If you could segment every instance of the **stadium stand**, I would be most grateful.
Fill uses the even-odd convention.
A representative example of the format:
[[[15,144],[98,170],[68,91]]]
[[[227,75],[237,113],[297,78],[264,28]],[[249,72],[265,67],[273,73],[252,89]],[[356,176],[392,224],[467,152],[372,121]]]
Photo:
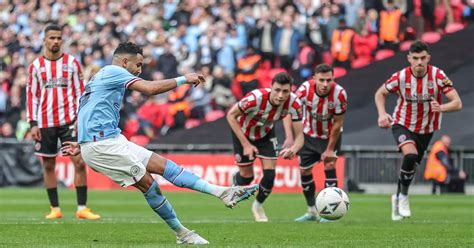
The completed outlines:
[[[239,62],[245,59],[247,47],[253,47],[262,59],[257,70],[256,76],[259,86],[267,86],[271,77],[265,75],[288,69],[299,83],[312,75],[313,66],[322,62],[331,62],[331,39],[340,19],[344,19],[348,27],[355,31],[353,53],[349,59],[353,68],[364,68],[374,60],[387,58],[386,54],[380,55],[375,37],[379,37],[380,14],[392,2],[402,13],[398,37],[401,42],[408,42],[416,37],[428,37],[422,32],[434,32],[439,36],[461,30],[474,14],[472,1],[450,1],[422,1],[420,6],[414,1],[321,0],[317,1],[219,1],[211,5],[206,1],[151,1],[143,0],[135,2],[97,1],[78,1],[70,6],[64,1],[0,1],[0,137],[15,137],[19,140],[29,139],[27,123],[25,117],[25,88],[27,73],[25,68],[40,53],[42,46],[42,29],[46,23],[57,22],[63,27],[65,51],[76,57],[82,63],[86,80],[102,66],[110,63],[113,51],[119,42],[129,40],[143,46],[146,59],[141,77],[148,79],[168,78],[191,71],[198,71],[205,74],[208,81],[203,88],[191,89],[183,100],[193,106],[200,105],[199,109],[186,109],[177,127],[196,127],[216,118],[206,116],[213,111],[225,111],[237,98],[242,97],[241,80],[237,80],[240,71]],[[176,105],[167,101],[168,94],[150,98],[129,93],[123,109],[121,127],[130,138],[137,135],[141,143],[161,139],[163,134],[169,134],[176,121]],[[351,71],[337,69],[341,76],[351,77]],[[314,59],[308,60],[308,54],[314,54]],[[434,2],[436,6],[423,6]],[[157,113],[156,117],[145,113]]]

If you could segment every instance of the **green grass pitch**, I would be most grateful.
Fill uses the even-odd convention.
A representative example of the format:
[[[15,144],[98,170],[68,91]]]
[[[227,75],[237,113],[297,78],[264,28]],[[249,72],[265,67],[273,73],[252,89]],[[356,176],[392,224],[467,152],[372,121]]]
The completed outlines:
[[[351,206],[348,214],[339,221],[331,223],[296,223],[292,220],[305,212],[306,208],[302,194],[274,194],[267,200],[265,207],[270,223],[255,223],[250,211],[251,201],[245,201],[232,210],[223,206],[219,200],[207,195],[196,193],[179,193],[165,192],[181,220],[189,228],[195,230],[210,242],[212,246],[245,247],[474,247],[474,197],[461,195],[437,196],[411,196],[412,218],[395,223],[390,220],[390,197],[386,195],[349,194]],[[151,209],[138,191],[89,191],[89,206],[103,218],[99,221],[75,220],[74,215],[76,206],[75,191],[63,189],[59,191],[60,202],[64,217],[56,221],[49,221],[43,218],[49,209],[45,189],[36,189],[1,188],[0,193],[0,247],[152,247],[175,246],[175,236]]]

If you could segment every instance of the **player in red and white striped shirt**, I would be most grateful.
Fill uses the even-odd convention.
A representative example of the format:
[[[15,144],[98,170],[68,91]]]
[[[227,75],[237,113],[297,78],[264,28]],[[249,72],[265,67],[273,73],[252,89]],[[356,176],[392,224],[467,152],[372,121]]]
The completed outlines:
[[[295,221],[315,221],[319,219],[315,205],[315,185],[312,172],[313,165],[320,160],[324,162],[326,179],[325,182],[325,187],[337,187],[337,181],[335,165],[336,153],[340,150],[341,142],[341,134],[344,117],[347,107],[347,96],[345,90],[338,84],[334,80],[333,68],[329,65],[325,64],[321,64],[316,67],[313,79],[307,81],[302,84],[297,91],[297,95],[301,102],[304,109],[303,126],[304,124],[304,147],[298,152],[302,187],[308,208],[308,212],[302,216],[295,219]]]
[[[44,29],[43,55],[34,60],[29,67],[29,80],[27,86],[27,117],[30,123],[32,137],[35,141],[35,153],[42,158],[42,163],[44,170],[44,180],[51,206],[51,212],[45,218],[50,219],[55,219],[63,217],[58,204],[57,181],[55,174],[56,157],[58,150],[58,139],[62,141],[76,141],[75,129],[74,125],[77,113],[79,99],[84,89],[80,64],[73,56],[61,52],[62,40],[62,32],[60,27],[56,25],[49,25]],[[76,218],[97,219],[101,216],[92,213],[86,206],[87,198],[87,182],[85,164],[79,155],[71,157],[75,167],[75,183],[77,194],[78,210],[76,214]]]
[[[416,166],[420,163],[432,137],[434,131],[440,129],[441,123],[441,113],[459,111],[462,107],[462,102],[452,83],[442,70],[429,64],[430,58],[427,45],[420,41],[415,41],[410,47],[408,58],[410,66],[395,73],[378,90],[375,95],[375,101],[378,112],[378,125],[382,128],[392,128],[392,132],[399,147],[404,156],[399,176],[397,193],[392,196],[392,220],[396,221],[411,216],[408,198],[408,189],[416,170]],[[386,97],[391,93],[397,93],[398,101],[392,116],[388,115],[385,109]],[[447,103],[442,104],[442,93],[449,99]]]
[[[279,73],[272,79],[272,89],[258,89],[252,91],[230,109],[227,115],[228,122],[233,132],[233,140],[236,163],[239,167],[239,172],[234,175],[233,180],[234,184],[239,185],[248,185],[254,180],[253,164],[255,156],[260,158],[263,168],[263,177],[260,183],[260,189],[252,208],[253,213],[256,221],[261,222],[269,221],[264,212],[262,205],[271,192],[274,184],[276,163],[279,155],[286,159],[292,159],[303,145],[303,136],[301,119],[302,115],[300,103],[296,96],[291,91],[292,79],[290,75],[286,73]],[[279,153],[278,142],[275,135],[274,126],[275,121],[286,119],[293,124],[285,131],[288,135],[294,131],[296,137],[293,145],[283,148]]]

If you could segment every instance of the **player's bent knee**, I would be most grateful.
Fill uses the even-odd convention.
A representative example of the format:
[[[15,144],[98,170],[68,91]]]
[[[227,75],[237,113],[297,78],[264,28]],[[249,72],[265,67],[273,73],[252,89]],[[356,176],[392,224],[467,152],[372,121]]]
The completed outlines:
[[[334,162],[332,162],[324,164],[325,170],[331,170],[336,168],[334,167],[336,167]]]
[[[254,179],[254,178],[253,174],[247,177],[241,175],[241,173],[237,173],[235,176],[235,180],[236,184],[241,186],[244,185],[249,185]]]
[[[74,161],[74,165],[76,172],[83,171],[85,171],[85,162],[84,164],[83,160],[79,160],[81,159]]]
[[[311,168],[301,169],[300,168],[300,172],[301,176],[307,176],[312,175],[312,166]]]
[[[42,160],[42,164],[45,170],[49,171],[50,170],[54,170],[55,168],[55,164],[56,160],[55,157],[43,157]]]
[[[274,169],[269,169],[267,170],[263,170],[263,177],[261,182],[261,186],[266,190],[271,191],[274,185],[274,181],[276,174]]]
[[[239,175],[245,178],[255,177],[254,176],[253,169],[253,166],[248,166],[250,167],[239,167]]]
[[[144,193],[148,192],[150,188],[153,184],[155,181],[152,176],[148,173],[144,173],[146,174],[135,184],[133,186],[140,190],[143,194]]]
[[[411,171],[416,168],[415,167],[418,161],[418,154],[406,154],[403,159],[402,168],[403,170],[407,171]]]

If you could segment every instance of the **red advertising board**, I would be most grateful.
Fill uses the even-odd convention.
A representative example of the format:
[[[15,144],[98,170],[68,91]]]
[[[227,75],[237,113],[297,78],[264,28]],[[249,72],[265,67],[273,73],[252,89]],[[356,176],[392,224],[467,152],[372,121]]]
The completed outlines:
[[[231,154],[164,154],[165,157],[170,159],[211,183],[221,185],[230,185],[232,174],[239,169],[234,164],[234,156]],[[299,168],[296,159],[292,160],[287,160],[279,159],[276,171],[275,185],[273,190],[274,192],[297,193],[301,192]],[[74,166],[68,157],[64,157],[58,156],[56,170],[57,175],[59,180],[69,187],[74,187]],[[91,189],[117,189],[121,187],[105,176],[92,170],[88,166],[87,170],[88,176],[88,187]],[[323,165],[319,164],[313,168],[317,191],[320,191],[324,186],[324,182],[325,178]],[[336,163],[338,182],[339,187],[344,187],[344,157],[340,157]],[[173,185],[161,177],[156,175],[155,177],[158,181],[162,190],[167,191],[181,191],[186,190]],[[254,167],[256,182],[259,182],[263,174],[259,161],[257,161]]]

